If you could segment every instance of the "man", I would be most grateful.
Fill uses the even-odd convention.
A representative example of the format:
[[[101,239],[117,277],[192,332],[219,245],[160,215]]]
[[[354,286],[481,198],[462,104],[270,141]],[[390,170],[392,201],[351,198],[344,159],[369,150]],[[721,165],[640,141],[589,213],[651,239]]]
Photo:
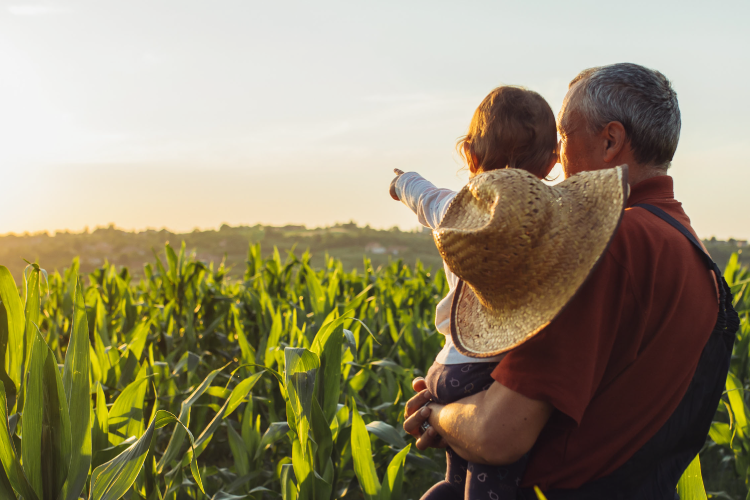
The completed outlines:
[[[718,389],[695,389],[694,377],[724,372],[732,342],[722,340],[715,354],[704,354],[718,318],[728,315],[717,299],[717,283],[703,256],[686,237],[695,234],[680,203],[674,199],[672,178],[666,174],[679,140],[681,119],[676,94],[663,74],[634,64],[617,64],[583,71],[572,81],[557,120],[561,139],[560,159],[566,176],[628,164],[631,192],[623,219],[608,250],[573,300],[543,332],[508,353],[492,374],[495,381],[487,391],[446,406],[434,404],[419,410],[430,398],[421,379],[413,383],[418,394],[407,403],[404,430],[418,438],[417,448],[447,445],[468,461],[497,465],[512,463],[531,451],[522,487],[537,486],[562,498],[584,498],[566,493],[587,490],[590,498],[606,498],[630,488],[621,498],[654,498],[672,488],[687,462],[675,458],[683,436],[706,438],[705,412],[715,411]],[[681,429],[677,418],[701,412],[687,408],[686,393],[697,401],[715,405],[702,413],[701,421]],[[646,208],[631,208],[640,204],[652,205],[689,229],[683,234]],[[622,486],[632,476],[637,484]],[[688,446],[688,454],[696,454],[695,446]]]

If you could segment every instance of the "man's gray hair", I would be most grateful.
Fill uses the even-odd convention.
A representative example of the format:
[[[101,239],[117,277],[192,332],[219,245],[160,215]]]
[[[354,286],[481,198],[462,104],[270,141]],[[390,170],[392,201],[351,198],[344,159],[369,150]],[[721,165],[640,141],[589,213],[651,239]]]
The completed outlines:
[[[587,69],[581,72],[571,81],[569,88],[577,84],[563,110],[560,125],[565,130],[564,120],[572,109],[578,111],[587,123],[590,133],[599,133],[608,122],[621,122],[630,141],[635,159],[640,164],[666,168],[670,165],[678,144],[681,126],[681,119],[677,96],[669,80],[661,73],[633,63],[621,63]]]

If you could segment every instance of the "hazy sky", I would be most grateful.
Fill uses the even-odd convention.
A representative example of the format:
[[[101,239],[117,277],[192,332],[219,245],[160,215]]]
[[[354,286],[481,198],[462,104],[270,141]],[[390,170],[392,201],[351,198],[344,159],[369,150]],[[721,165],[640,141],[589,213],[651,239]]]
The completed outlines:
[[[627,60],[658,69],[671,79],[679,97],[683,120],[682,136],[672,169],[677,193],[701,236],[750,238],[750,213],[745,204],[748,187],[750,44],[750,1],[627,1],[399,2],[324,1],[298,3],[239,0],[15,1],[3,2],[0,11],[0,233],[84,228],[112,223],[125,229],[161,228],[182,230],[254,223],[324,225],[351,219],[378,227],[416,227],[414,215],[386,195],[393,168],[418,171],[441,186],[459,189],[466,180],[453,147],[482,98],[498,84],[522,84],[543,94],[557,112],[569,81],[580,69]]]

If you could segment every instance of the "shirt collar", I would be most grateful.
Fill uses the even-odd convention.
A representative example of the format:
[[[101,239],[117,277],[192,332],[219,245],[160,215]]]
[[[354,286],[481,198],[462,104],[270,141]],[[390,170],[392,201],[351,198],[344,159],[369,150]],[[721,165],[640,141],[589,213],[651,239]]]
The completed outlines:
[[[627,202],[627,207],[650,200],[658,199],[662,200],[669,199],[674,199],[673,180],[671,176],[665,175],[650,178],[640,182],[631,188],[630,195]]]

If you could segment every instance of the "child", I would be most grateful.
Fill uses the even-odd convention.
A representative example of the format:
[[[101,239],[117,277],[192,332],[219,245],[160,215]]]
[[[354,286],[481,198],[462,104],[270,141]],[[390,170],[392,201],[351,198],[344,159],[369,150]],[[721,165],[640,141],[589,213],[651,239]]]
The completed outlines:
[[[507,168],[523,169],[542,179],[547,176],[557,161],[557,135],[554,115],[549,105],[539,94],[519,87],[504,86],[495,89],[484,99],[475,112],[467,135],[458,141],[457,148],[467,163],[471,176],[488,171]],[[427,388],[438,403],[447,404],[489,388],[493,381],[491,374],[504,355],[487,358],[472,358],[459,353],[453,344],[450,332],[451,306],[458,278],[446,265],[445,269],[450,291],[437,305],[435,323],[438,331],[446,336],[445,344],[426,376]],[[492,466],[468,462],[448,448],[446,479],[435,485],[423,496],[421,500],[511,500],[516,498],[516,490],[526,466],[526,457],[508,466]],[[401,201],[414,211],[422,225],[436,229],[457,192],[446,189],[439,189],[415,172],[404,173],[396,169],[397,177],[392,181],[390,191],[392,198]]]

